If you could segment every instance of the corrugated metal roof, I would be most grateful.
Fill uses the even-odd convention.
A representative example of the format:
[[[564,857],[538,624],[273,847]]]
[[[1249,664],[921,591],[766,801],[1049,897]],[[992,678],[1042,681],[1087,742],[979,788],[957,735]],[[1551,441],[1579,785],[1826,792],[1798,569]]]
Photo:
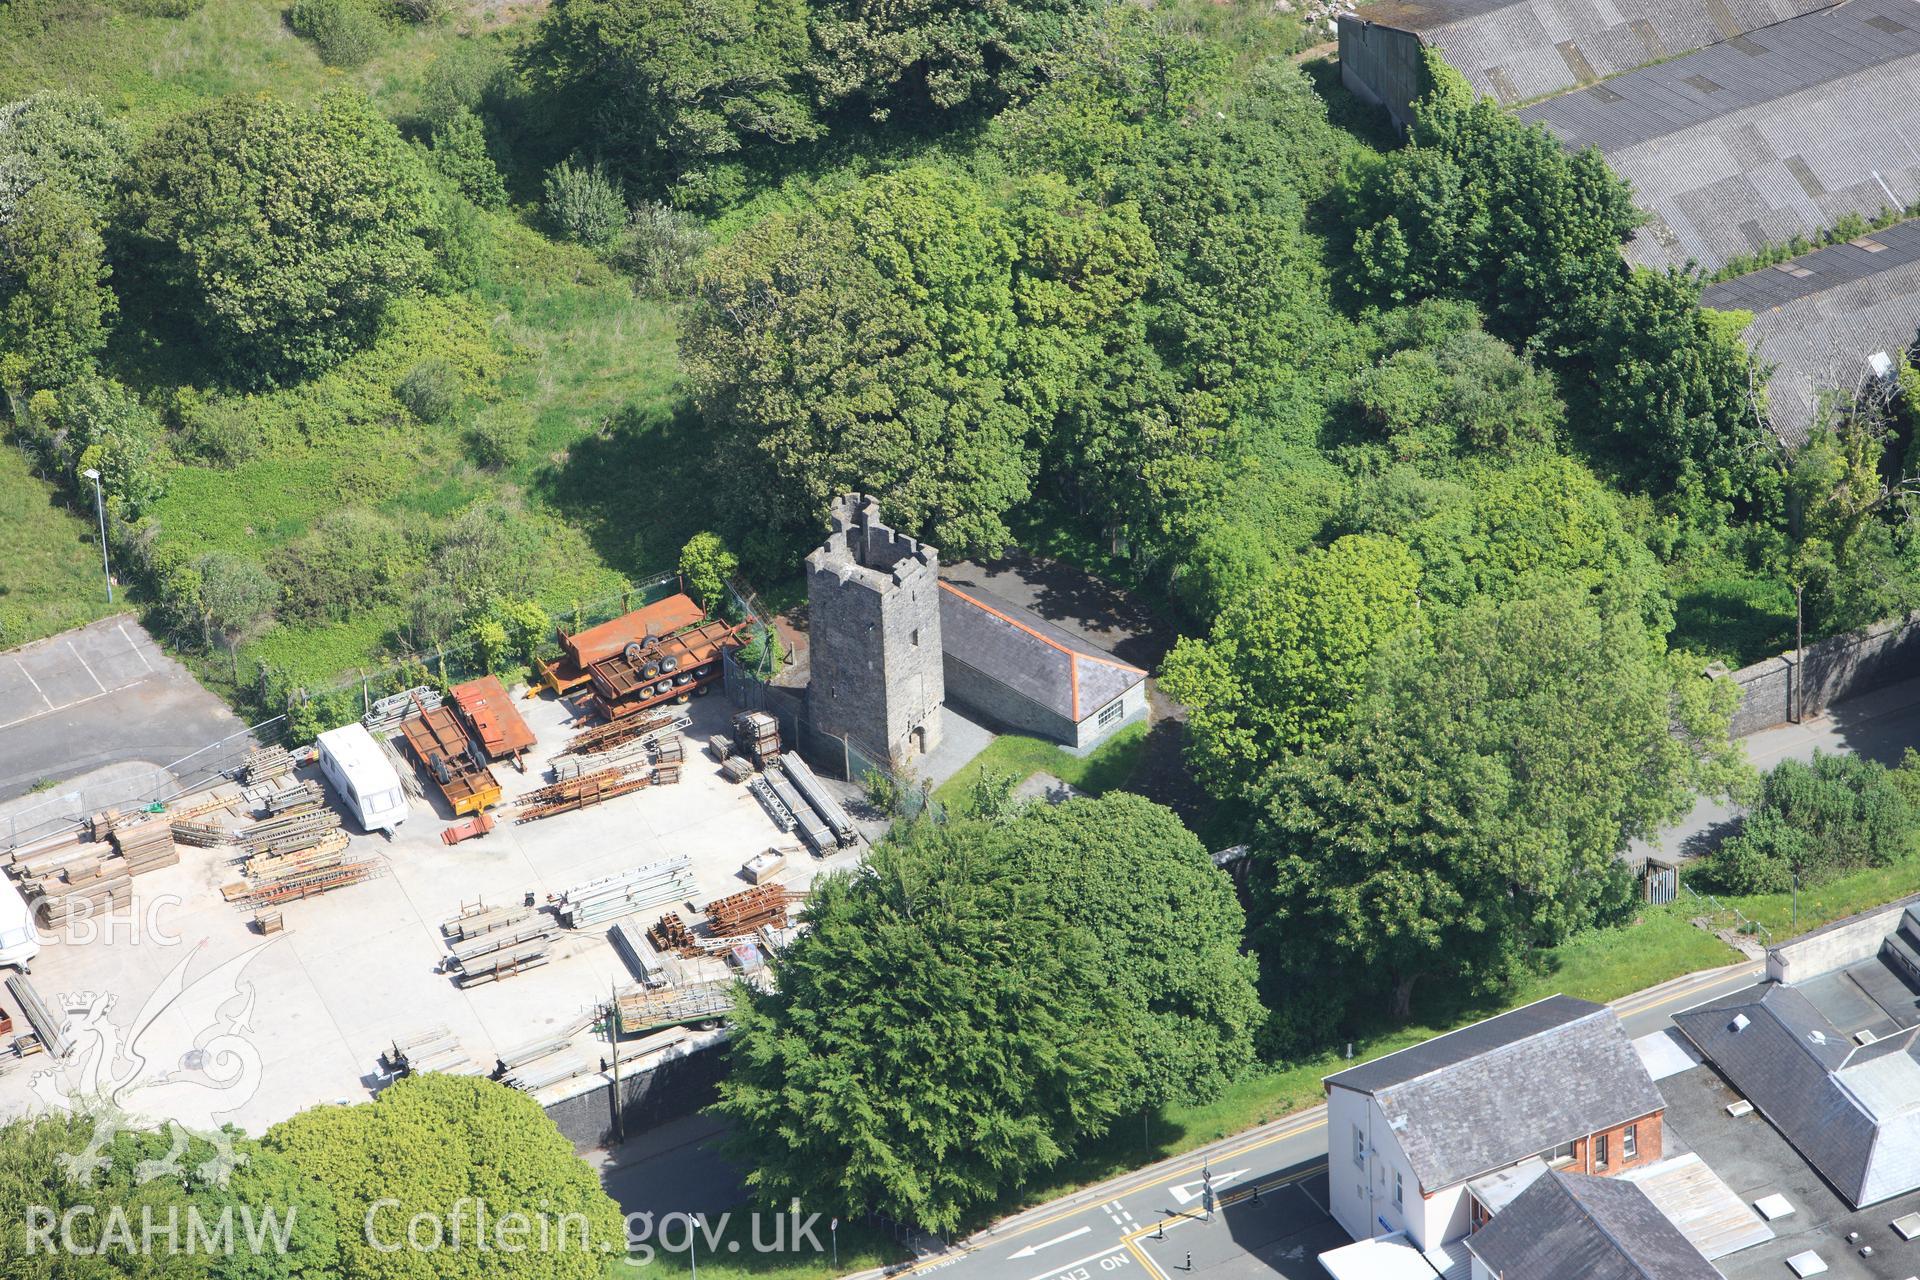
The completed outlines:
[[[1751,310],[1756,317],[1746,332],[1747,341],[1761,362],[1775,365],[1769,398],[1774,430],[1786,441],[1797,444],[1806,438],[1822,390],[1849,389],[1861,375],[1867,358],[1881,351],[1896,353],[1911,346],[1920,332],[1920,219],[1911,219],[1855,240],[1817,250],[1778,266],[1761,269],[1704,289],[1703,304],[1720,310]]]
[[[1611,1009],[1558,995],[1329,1078],[1327,1083],[1373,1095],[1424,1190],[1433,1192],[1590,1134],[1663,1110],[1663,1100]]]
[[[1824,7],[1830,0],[1542,0],[1383,0],[1356,8],[1360,19],[1417,33],[1427,43],[1434,46],[1481,92],[1510,104],[1558,92]]]
[[[1465,1239],[1468,1249],[1502,1280],[1719,1280],[1720,1274],[1637,1185],[1621,1180],[1555,1172],[1537,1180],[1487,1225]]]
[[[1848,0],[1843,4],[1797,16],[1521,109],[1522,118],[1546,124],[1570,149],[1597,145],[1652,218],[1626,248],[1629,259],[1650,265],[1682,265],[1691,260],[1711,270],[1744,253],[1825,229],[1850,212],[1868,216],[1920,202],[1920,0]]]

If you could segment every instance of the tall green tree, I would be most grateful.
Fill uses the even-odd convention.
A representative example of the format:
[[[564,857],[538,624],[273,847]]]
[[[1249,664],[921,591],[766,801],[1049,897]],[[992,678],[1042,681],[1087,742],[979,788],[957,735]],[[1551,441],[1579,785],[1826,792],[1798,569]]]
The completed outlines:
[[[160,128],[131,164],[124,220],[146,270],[172,291],[238,381],[261,382],[305,376],[329,367],[370,339],[389,300],[425,285],[441,230],[423,163],[392,126],[358,94],[338,90],[309,110],[268,98],[232,99],[177,117]]]
[[[253,558],[224,551],[213,551],[201,557],[196,566],[200,579],[201,620],[204,640],[210,644],[216,636],[229,652],[233,680],[238,681],[237,647],[266,624],[281,595],[279,584]]]
[[[1246,919],[1232,886],[1200,841],[1171,810],[1136,795],[1120,792],[1034,807],[982,838],[1050,915],[1089,932],[1104,981],[1121,996],[1123,1025],[1138,1065],[1124,1092],[1134,1107],[1210,1101],[1252,1064],[1254,1035],[1265,1015],[1255,990],[1256,962],[1241,949]]]
[[[1225,610],[1207,640],[1183,639],[1168,658],[1162,676],[1166,690],[1183,703],[1189,713],[1188,756],[1197,774],[1215,795],[1251,797],[1264,783],[1267,773],[1294,754],[1315,750],[1337,736],[1368,686],[1382,651],[1420,623],[1420,566],[1404,545],[1390,538],[1348,536],[1306,556]]]
[[[777,991],[741,991],[718,1110],[737,1124],[734,1148],[756,1194],[781,1205],[791,1197],[846,1213],[875,1212],[934,1231],[955,1230],[970,1211],[1034,1179],[1086,1138],[1101,1133],[1130,1102],[1125,1086],[1139,1075],[1119,995],[1104,983],[1096,938],[1038,901],[980,838],[995,826],[927,824],[879,846],[859,869],[817,879],[805,913],[810,927],[779,957]]]
[[[709,614],[717,614],[724,603],[727,582],[738,572],[738,559],[718,535],[709,530],[694,534],[682,548],[679,559],[679,572],[694,597]]]
[[[1617,855],[1630,837],[1647,835],[1686,811],[1696,794],[1724,793],[1745,783],[1745,766],[1726,729],[1737,692],[1722,681],[1706,680],[1685,654],[1668,654],[1634,609],[1566,592],[1499,604],[1473,603],[1435,633],[1430,645],[1396,651],[1378,689],[1357,708],[1341,734],[1319,750],[1294,756],[1277,769],[1255,844],[1260,889],[1254,937],[1275,995],[1336,972],[1347,976],[1335,998],[1351,1009],[1381,997],[1396,1017],[1406,1017],[1419,984],[1439,980],[1474,990],[1494,990],[1516,973],[1531,950],[1610,917],[1627,905],[1632,881]]]
[[[798,0],[556,0],[523,62],[533,79],[590,125],[595,147],[621,158],[661,185],[678,185],[683,198],[711,199],[733,193],[720,161],[756,144],[796,142],[820,133],[801,83],[807,50],[806,6]]]
[[[1031,90],[1045,56],[1060,45],[1072,16],[1091,6],[1087,0],[846,0],[818,0],[811,8],[812,55],[808,67],[825,101],[863,108],[875,119],[884,119],[896,111],[1001,106]]]
[[[399,1081],[371,1103],[313,1108],[269,1129],[261,1142],[324,1185],[337,1220],[352,1227],[340,1235],[342,1273],[358,1280],[479,1280],[508,1274],[519,1280],[601,1280],[611,1257],[625,1255],[620,1209],[602,1189],[594,1172],[530,1097],[503,1085],[472,1078],[429,1074]],[[518,1253],[467,1246],[427,1251],[406,1246],[408,1221],[423,1212],[449,1224],[464,1213],[469,1230],[481,1230],[470,1215],[480,1203],[495,1227],[516,1213],[533,1229],[517,1237]]]
[[[1628,190],[1592,147],[1570,156],[1542,125],[1524,123],[1495,101],[1477,96],[1462,76],[1430,49],[1423,54],[1431,89],[1417,102],[1407,146],[1362,169],[1345,191],[1353,233],[1356,282],[1378,298],[1399,302],[1431,296],[1462,296],[1481,304],[1502,336],[1521,339],[1541,330],[1581,289],[1620,272],[1618,246],[1641,220]]]
[[[899,525],[926,535],[951,554],[996,549],[1008,539],[1004,513],[1028,494],[1036,465],[1032,419],[1016,393],[1015,242],[1004,218],[965,177],[916,166],[860,185],[813,214],[772,218],[718,250],[703,271],[681,343],[697,407],[728,441],[723,477],[734,487],[738,505],[796,541],[812,537],[832,495],[851,488],[876,493]]]
[[[66,386],[91,370],[117,309],[117,301],[107,283],[110,273],[99,228],[80,200],[54,183],[39,183],[20,199],[10,219],[0,223],[0,384],[30,388]]]

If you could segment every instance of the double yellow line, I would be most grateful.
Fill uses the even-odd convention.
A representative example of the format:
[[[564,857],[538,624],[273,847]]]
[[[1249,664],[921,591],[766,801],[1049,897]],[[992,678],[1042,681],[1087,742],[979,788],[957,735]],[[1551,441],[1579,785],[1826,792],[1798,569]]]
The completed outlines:
[[[1228,1207],[1254,1198],[1261,1193],[1281,1189],[1307,1180],[1326,1170],[1327,1162],[1323,1160],[1305,1170],[1263,1183],[1257,1180],[1251,1185],[1217,1199],[1215,1211],[1223,1213]],[[1169,1219],[1162,1219],[1151,1227],[1143,1226],[1122,1236],[1121,1243],[1154,1280],[1169,1280],[1163,1269],[1137,1242],[1156,1233],[1163,1233]],[[1190,1213],[1172,1215],[1179,1219],[1194,1221],[1203,1220]],[[1310,1125],[1297,1132],[1306,1132],[1321,1125]],[[1228,1153],[1228,1158],[1239,1153]]]

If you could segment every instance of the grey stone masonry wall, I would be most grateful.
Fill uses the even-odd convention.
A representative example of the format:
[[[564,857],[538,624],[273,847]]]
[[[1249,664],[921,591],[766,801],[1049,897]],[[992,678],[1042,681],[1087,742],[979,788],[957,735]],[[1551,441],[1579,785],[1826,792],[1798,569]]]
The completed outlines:
[[[949,653],[945,662],[945,678],[951,701],[974,714],[992,727],[1046,738],[1069,745],[1076,743],[1076,727],[1072,721],[1055,713]]]
[[[1920,611],[1809,645],[1806,650],[1804,671],[1797,690],[1794,654],[1763,660],[1729,676],[1744,692],[1732,722],[1732,733],[1737,738],[1800,717],[1819,715],[1831,704],[1920,673]],[[1792,706],[1796,692],[1804,705]]]
[[[937,550],[884,525],[878,500],[858,493],[836,498],[830,512],[831,531],[826,542],[808,556],[810,675],[807,712],[815,727],[901,761],[937,745],[944,697]]]

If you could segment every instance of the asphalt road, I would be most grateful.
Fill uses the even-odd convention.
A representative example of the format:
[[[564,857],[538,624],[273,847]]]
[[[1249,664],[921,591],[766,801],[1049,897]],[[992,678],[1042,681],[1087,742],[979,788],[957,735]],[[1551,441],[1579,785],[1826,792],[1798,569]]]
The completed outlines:
[[[1317,1107],[1011,1218],[911,1268],[910,1275],[939,1271],[941,1280],[1094,1280],[1107,1276],[1160,1280],[1203,1274],[1213,1280],[1324,1280],[1317,1254],[1347,1242],[1347,1235],[1327,1214],[1325,1112]],[[1615,1003],[1629,1036],[1638,1037],[1669,1027],[1671,1014],[1753,982],[1762,966],[1752,963],[1680,979]],[[1210,1167],[1220,1207],[1210,1222],[1203,1217],[1200,1180],[1203,1165]]]
[[[120,615],[0,654],[0,802],[23,795],[44,781],[59,782],[105,766],[135,760],[166,767],[246,728],[219,699],[202,687],[185,668],[164,653],[131,615]]]
[[[1909,747],[1920,748],[1920,679],[1907,680],[1835,705],[1825,713],[1797,725],[1782,725],[1752,734],[1742,740],[1749,762],[1762,773],[1785,759],[1808,761],[1815,753],[1864,755],[1890,765],[1898,764]],[[1653,842],[1633,841],[1630,848],[1637,859],[1653,851],[1669,858],[1698,856],[1711,851],[1732,829],[1740,808],[1716,801],[1702,799],[1685,819],[1664,831]]]

